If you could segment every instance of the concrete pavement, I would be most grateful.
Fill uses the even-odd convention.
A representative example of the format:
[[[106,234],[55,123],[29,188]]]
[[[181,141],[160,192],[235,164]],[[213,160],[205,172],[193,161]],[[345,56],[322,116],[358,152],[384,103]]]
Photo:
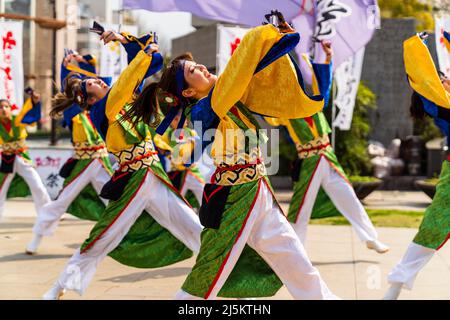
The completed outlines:
[[[0,299],[39,299],[53,283],[71,255],[89,233],[93,223],[78,220],[69,216],[61,223],[55,235],[44,240],[38,256],[26,256],[24,250],[32,235],[34,207],[31,201],[7,201],[4,220],[0,224]],[[333,292],[344,299],[380,299],[387,288],[386,277],[391,268],[400,260],[405,250],[417,231],[410,229],[379,228],[380,239],[391,245],[391,251],[383,256],[365,248],[364,244],[359,241],[350,226],[318,226],[314,225],[309,228],[306,248],[311,259]],[[146,270],[127,267],[120,264],[108,257],[100,265],[94,278],[83,299],[171,299],[182,284],[194,262],[195,258],[164,268]],[[450,299],[450,244],[438,253],[418,276],[414,290],[410,292],[404,290],[401,299]],[[291,299],[290,293],[283,287],[273,299]],[[75,293],[67,293],[63,299],[81,299]],[[427,200],[423,199],[422,205],[426,205]]]

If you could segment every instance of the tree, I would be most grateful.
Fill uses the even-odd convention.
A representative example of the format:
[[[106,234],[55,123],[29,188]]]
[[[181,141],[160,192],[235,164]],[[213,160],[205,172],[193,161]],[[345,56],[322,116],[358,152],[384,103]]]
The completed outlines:
[[[434,30],[433,6],[427,3],[422,2],[418,0],[379,0],[378,2],[380,7],[381,13],[382,18],[403,18],[412,17],[417,19],[417,31],[430,30]]]

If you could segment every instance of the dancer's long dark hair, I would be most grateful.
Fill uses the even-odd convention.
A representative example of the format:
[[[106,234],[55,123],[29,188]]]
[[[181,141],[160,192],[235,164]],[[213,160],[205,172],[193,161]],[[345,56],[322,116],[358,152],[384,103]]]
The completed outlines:
[[[66,109],[70,107],[76,102],[81,107],[85,109],[90,108],[86,101],[91,97],[89,96],[84,99],[80,99],[81,85],[82,81],[79,77],[75,77],[76,73],[71,73],[66,77],[65,82],[65,88],[64,92],[59,92],[52,98],[51,105],[52,107],[49,115],[53,118],[59,118]]]
[[[411,97],[410,113],[413,118],[419,120],[423,119],[428,115],[425,111],[424,103],[423,103],[422,99],[419,94],[414,91]],[[438,71],[439,76],[442,82],[445,78],[446,78],[444,73],[440,71]]]
[[[121,119],[131,122],[134,127],[141,121],[155,128],[159,124],[160,120],[159,114],[160,108],[158,101],[158,91],[161,90],[169,93],[175,96],[177,92],[176,81],[176,74],[182,60],[193,61],[193,57],[191,53],[185,53],[172,60],[170,64],[163,72],[160,81],[152,83],[145,87],[136,99],[132,102],[131,106],[126,115]]]

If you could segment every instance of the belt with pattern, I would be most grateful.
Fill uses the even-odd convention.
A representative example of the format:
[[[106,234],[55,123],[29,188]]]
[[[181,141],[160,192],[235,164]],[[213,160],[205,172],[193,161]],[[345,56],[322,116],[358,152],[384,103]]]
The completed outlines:
[[[5,155],[20,154],[28,150],[28,148],[24,139],[23,139],[15,141],[3,143],[1,147],[2,151]]]
[[[150,167],[154,164],[160,162],[157,152],[152,141],[142,141],[140,144],[134,145],[130,148],[114,154],[118,162],[120,167],[117,171],[124,172],[133,172],[141,169]]]
[[[238,185],[251,182],[256,181],[263,177],[267,175],[266,168],[262,160],[258,158],[255,163],[249,163],[230,165],[222,165],[217,167],[211,179],[211,183],[219,185],[228,186]]]
[[[299,158],[304,159],[312,157],[318,155],[324,154],[328,151],[332,151],[332,148],[328,135],[324,135],[326,136],[319,137],[314,140],[309,142],[305,144],[297,144],[297,151]]]
[[[108,152],[105,144],[102,140],[102,142],[94,143],[95,144],[90,144],[86,142],[78,143],[74,143],[73,145],[75,153],[74,154],[73,158],[76,159],[91,159],[107,157],[108,156]]]

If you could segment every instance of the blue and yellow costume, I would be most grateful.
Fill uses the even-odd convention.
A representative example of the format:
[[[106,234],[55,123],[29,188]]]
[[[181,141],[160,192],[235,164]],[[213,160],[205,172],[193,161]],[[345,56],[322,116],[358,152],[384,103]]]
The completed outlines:
[[[74,154],[65,164],[59,173],[65,178],[61,192],[69,185],[76,182],[75,180],[95,161],[100,161],[105,170],[111,175],[113,172],[105,143],[97,131],[90,118],[90,110],[83,110],[78,104],[74,104],[63,112],[63,127],[67,127],[71,133],[71,139],[74,149]],[[94,187],[90,182],[69,206],[67,212],[82,219],[97,221],[105,207],[104,203],[99,197]],[[61,70],[61,87],[63,92],[66,79],[72,72],[76,72],[77,76],[81,78],[98,78],[96,70],[96,59],[90,55],[86,55],[82,57],[88,63],[80,62],[78,66],[71,65],[65,66],[62,63]],[[102,78],[102,80],[109,84],[112,80],[109,78]]]
[[[13,172],[15,157],[20,157],[31,165],[32,161],[28,152],[28,147],[25,141],[28,135],[26,128],[28,126],[35,126],[37,122],[41,119],[41,102],[34,104],[31,98],[28,98],[23,107],[17,115],[13,115],[11,119],[8,123],[0,123],[0,143],[2,150],[2,163],[0,169],[0,190],[3,188],[9,174],[13,174]],[[24,197],[31,195],[30,189],[20,175],[15,175],[10,185],[7,194],[7,198]]]
[[[206,130],[217,128],[212,146],[211,155],[217,168],[210,183],[205,186],[203,202],[200,211],[200,219],[206,228],[202,233],[202,245],[195,265],[182,286],[182,290],[190,295],[207,299],[215,295],[223,297],[261,297],[274,295],[282,285],[281,281],[259,254],[248,245],[244,248],[225,283],[216,290],[216,284],[221,277],[224,267],[228,266],[229,256],[240,237],[252,212],[262,186],[267,186],[271,190],[260,148],[267,140],[267,136],[259,131],[260,127],[253,113],[269,117],[293,119],[311,116],[323,108],[324,100],[322,96],[308,96],[303,89],[303,79],[298,67],[287,53],[295,47],[299,40],[299,35],[295,33],[282,34],[272,24],[252,29],[244,38],[208,96],[187,107],[185,112],[192,123],[201,122],[203,131],[198,133],[203,137]],[[200,156],[203,150],[210,142],[203,139],[201,144],[202,150],[193,153]],[[156,132],[167,129],[170,118]],[[278,206],[275,215],[280,214],[281,210]],[[272,193],[272,202],[277,203]]]
[[[114,155],[119,165],[119,169],[115,173],[112,179],[104,188],[101,195],[110,200],[109,204],[81,248],[81,255],[88,251],[114,223],[121,214],[127,207],[134,197],[136,192],[147,177],[148,172],[151,172],[172,191],[183,199],[172,185],[160,162],[153,142],[152,129],[146,124],[140,121],[134,128],[130,121],[124,120],[124,116],[137,91],[142,87],[143,80],[160,70],[163,62],[162,56],[155,52],[151,58],[142,50],[153,42],[153,33],[140,38],[127,34],[123,34],[129,42],[124,45],[127,52],[129,64],[105,97],[91,108],[91,118],[101,136],[104,138],[108,151]],[[146,268],[162,267],[191,257],[193,253],[166,229],[161,226],[148,214],[143,212],[120,243],[109,255],[121,263],[135,267]]]
[[[447,91],[442,84],[431,56],[427,47],[417,35],[404,42],[404,55],[405,67],[410,86],[421,98],[426,113],[433,118],[435,123],[439,128],[447,140],[447,145],[449,145],[450,133],[450,92]],[[443,247],[450,237],[450,154],[447,149],[447,159],[443,162],[439,182],[436,188],[436,193],[430,206],[426,211],[418,233],[414,239],[414,243],[429,248],[437,250]]]

